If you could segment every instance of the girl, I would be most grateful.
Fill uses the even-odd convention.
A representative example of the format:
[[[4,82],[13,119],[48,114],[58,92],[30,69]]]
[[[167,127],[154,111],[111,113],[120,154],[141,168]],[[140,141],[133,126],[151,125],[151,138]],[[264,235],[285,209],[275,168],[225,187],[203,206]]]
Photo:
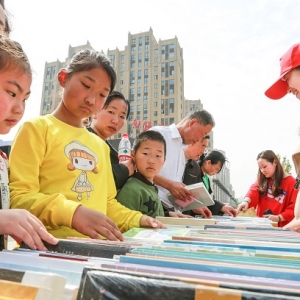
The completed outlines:
[[[294,188],[296,181],[291,175],[285,173],[281,164],[276,154],[269,149],[258,154],[257,158],[258,170],[257,181],[251,186],[242,203],[238,207],[238,212],[241,210],[246,210],[250,207],[256,208],[256,212],[259,217],[266,217],[274,222],[278,222],[278,226],[282,227],[292,220],[294,216],[294,208],[297,192]]]
[[[85,49],[74,55],[69,65],[58,72],[58,79],[63,91],[62,99],[56,110],[50,115],[35,118],[23,124],[18,133],[12,146],[10,157],[11,175],[11,195],[12,207],[19,208],[25,208],[37,216],[56,237],[65,238],[69,236],[87,236],[98,239],[101,235],[111,240],[124,240],[120,231],[126,231],[133,227],[162,227],[163,225],[150,217],[144,216],[139,212],[129,210],[117,202],[115,198],[116,192],[112,174],[108,147],[101,139],[86,130],[82,123],[82,119],[91,116],[101,109],[110,92],[115,87],[116,75],[110,62],[104,55],[96,51]]]
[[[221,171],[226,161],[226,158],[221,151],[213,150],[207,154],[203,154],[200,158],[198,162],[193,160],[189,160],[186,166],[184,175],[183,179],[183,183],[188,184],[192,184],[200,182],[204,182],[203,183],[208,191],[213,197],[212,182],[210,177],[215,175]],[[214,215],[224,214],[225,213],[231,216],[236,216],[236,210],[232,207],[214,199],[215,204],[211,206],[193,210],[190,214],[194,216],[197,214],[201,214],[205,218],[210,218]],[[189,151],[185,151],[186,156]]]
[[[17,124],[23,116],[25,107],[25,102],[28,98],[30,94],[30,87],[32,78],[31,69],[28,59],[21,46],[16,42],[10,40],[6,37],[0,35],[0,134],[5,134],[9,132],[11,128]],[[9,210],[10,202],[8,180],[7,157],[0,149],[0,235],[0,251],[4,248],[4,234],[11,235],[19,244],[23,241],[30,247],[34,249],[47,250],[43,244],[41,238],[52,244],[59,242],[52,235],[48,234],[42,222],[25,210]]]
[[[87,128],[90,132],[97,134],[100,138],[106,142],[110,149],[110,157],[112,165],[112,169],[115,183],[117,190],[121,189],[126,182],[129,176],[133,175],[134,171],[134,166],[132,158],[119,164],[118,154],[117,150],[113,148],[111,144],[108,141],[108,137],[109,138],[120,131],[128,118],[130,111],[130,106],[129,101],[125,98],[123,94],[116,91],[113,91],[107,98],[102,109],[101,109],[93,116],[93,120],[91,126]]]

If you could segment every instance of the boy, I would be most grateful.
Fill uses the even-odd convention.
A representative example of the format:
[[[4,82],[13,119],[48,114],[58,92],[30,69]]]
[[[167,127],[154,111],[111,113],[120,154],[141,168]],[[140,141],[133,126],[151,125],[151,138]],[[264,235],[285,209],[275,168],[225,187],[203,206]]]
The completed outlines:
[[[153,184],[153,179],[161,169],[165,161],[166,155],[166,143],[164,137],[158,132],[150,130],[143,132],[136,138],[131,155],[136,165],[136,171],[132,177],[127,181],[116,197],[119,202],[130,209],[139,211],[146,215],[153,217],[160,216],[164,216],[163,208],[160,200],[158,196],[158,188]]]

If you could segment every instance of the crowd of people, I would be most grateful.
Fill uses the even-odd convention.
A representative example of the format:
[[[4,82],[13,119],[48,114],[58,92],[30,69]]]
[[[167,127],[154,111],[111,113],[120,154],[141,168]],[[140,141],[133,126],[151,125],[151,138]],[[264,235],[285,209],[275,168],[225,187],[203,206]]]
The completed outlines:
[[[163,224],[156,220],[157,216],[192,218],[199,216],[206,218],[224,214],[234,217],[249,208],[255,208],[257,216],[268,218],[282,227],[300,232],[300,202],[295,178],[285,172],[276,154],[271,150],[263,151],[257,155],[258,173],[255,182],[251,185],[242,202],[235,208],[215,198],[213,192],[212,177],[220,172],[228,162],[223,153],[217,150],[206,152],[211,132],[215,125],[214,117],[206,110],[193,111],[178,123],[167,126],[155,126],[139,134],[134,141],[130,160],[119,162],[117,152],[109,142],[109,138],[121,130],[129,116],[130,104],[123,94],[114,90],[117,76],[109,59],[101,53],[93,50],[86,49],[75,53],[67,66],[58,72],[57,79],[63,91],[61,101],[53,113],[28,120],[21,126],[13,142],[9,158],[0,150],[0,180],[1,184],[0,203],[0,249],[5,248],[5,235],[10,235],[19,243],[23,241],[31,248],[45,250],[44,241],[54,244],[58,242],[57,238],[72,236],[124,240],[122,233],[134,227],[165,228]],[[20,44],[10,39],[10,24],[3,0],[0,1],[0,133],[5,134],[20,121],[24,113],[26,101],[29,97],[32,78],[30,63]],[[281,59],[281,76],[265,93],[270,99],[278,99],[290,92],[300,99],[300,44],[289,49]],[[182,201],[190,200],[194,195],[185,186],[202,182],[214,201],[214,205],[185,211],[181,211],[170,202],[169,194]]]

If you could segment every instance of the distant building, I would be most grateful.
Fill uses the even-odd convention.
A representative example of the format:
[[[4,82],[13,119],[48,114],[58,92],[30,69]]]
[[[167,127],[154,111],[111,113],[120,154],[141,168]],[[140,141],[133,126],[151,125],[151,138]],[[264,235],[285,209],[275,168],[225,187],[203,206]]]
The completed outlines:
[[[229,163],[225,163],[225,164],[220,173],[216,174],[213,178],[213,186],[212,188],[214,192],[215,199],[222,202],[223,203],[227,203],[235,207],[236,207],[236,203],[234,199],[235,197],[235,193],[232,186],[230,182],[230,172]],[[220,151],[225,155],[225,152],[221,150],[217,150]]]

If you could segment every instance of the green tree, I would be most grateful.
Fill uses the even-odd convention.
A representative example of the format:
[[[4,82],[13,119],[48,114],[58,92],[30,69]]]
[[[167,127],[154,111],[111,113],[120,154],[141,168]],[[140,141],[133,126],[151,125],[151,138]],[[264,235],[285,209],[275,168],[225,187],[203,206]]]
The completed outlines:
[[[286,156],[283,156],[282,159],[280,154],[277,154],[277,156],[282,165],[285,172],[289,174],[291,174],[292,166]]]

